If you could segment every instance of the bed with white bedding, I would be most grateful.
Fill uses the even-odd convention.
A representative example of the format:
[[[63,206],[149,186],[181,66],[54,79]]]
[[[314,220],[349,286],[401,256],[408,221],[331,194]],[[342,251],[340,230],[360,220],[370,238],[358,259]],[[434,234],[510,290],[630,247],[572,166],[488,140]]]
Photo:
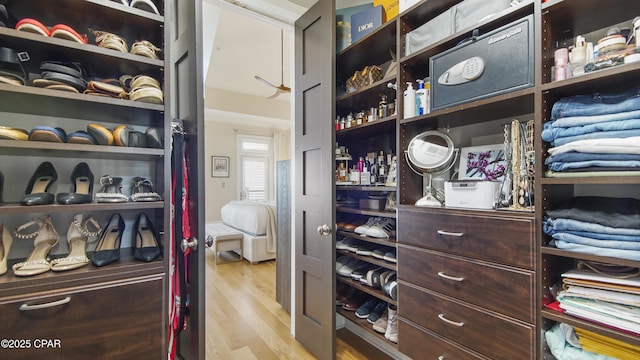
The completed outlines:
[[[276,207],[275,202],[271,202],[243,200],[241,201],[231,201],[223,206],[221,210],[222,224],[239,231],[243,234],[243,257],[253,264],[266,260],[275,259],[276,255]]]

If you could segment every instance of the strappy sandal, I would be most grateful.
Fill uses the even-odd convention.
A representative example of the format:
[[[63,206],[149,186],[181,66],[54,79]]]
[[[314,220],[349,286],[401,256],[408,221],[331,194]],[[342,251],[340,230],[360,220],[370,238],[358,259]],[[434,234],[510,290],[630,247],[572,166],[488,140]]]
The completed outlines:
[[[145,40],[144,41],[140,41],[133,43],[130,53],[135,55],[139,55],[154,59],[158,59],[157,52],[161,51],[161,49],[157,47],[149,41]]]
[[[29,75],[22,63],[30,59],[28,53],[22,52],[18,52],[12,48],[0,47],[0,83],[4,83],[12,85],[17,85],[22,86],[27,84]]]
[[[98,192],[95,195],[96,202],[103,203],[117,203],[126,202],[130,199],[121,192],[122,186],[122,177],[112,177],[108,175],[105,175],[100,178],[100,184],[102,185],[102,189]]]
[[[25,239],[34,238],[34,249],[24,262],[20,262],[13,265],[12,268],[15,276],[30,276],[45,273],[51,269],[51,265],[48,259],[49,252],[58,242],[59,236],[48,215],[43,219],[37,218],[27,223],[22,225],[15,230],[15,236],[20,239]],[[30,233],[24,234],[24,231],[35,226],[39,226],[36,230]]]
[[[78,214],[74,216],[67,233],[67,240],[69,248],[69,253],[66,257],[55,259],[51,261],[51,270],[56,271],[65,271],[75,269],[87,265],[90,261],[86,255],[86,247],[89,237],[95,237],[101,232],[101,228],[98,222],[91,216],[83,222],[83,214]]]
[[[128,47],[126,41],[121,37],[115,34],[103,31],[96,30],[89,28],[89,32],[95,36],[95,44],[99,47],[115,50],[120,52],[127,53],[128,51]]]
[[[116,79],[105,79],[101,80],[92,80],[87,83],[87,88],[84,92],[84,94],[104,96],[115,98],[127,99],[128,95],[124,88],[120,85],[120,81]]]
[[[132,188],[131,201],[138,202],[157,201],[161,201],[161,196],[157,193],[153,191],[153,185],[150,179],[146,178],[138,177],[133,177],[132,180]]]

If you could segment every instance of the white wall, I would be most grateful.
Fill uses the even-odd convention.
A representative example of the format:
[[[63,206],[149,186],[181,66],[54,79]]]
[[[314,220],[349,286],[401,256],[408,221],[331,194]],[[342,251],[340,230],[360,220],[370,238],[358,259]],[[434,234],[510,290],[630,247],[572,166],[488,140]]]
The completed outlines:
[[[205,167],[206,178],[205,189],[205,201],[206,221],[209,222],[221,219],[220,210],[222,206],[232,200],[238,199],[239,191],[237,184],[238,179],[236,175],[237,165],[236,133],[240,132],[257,135],[272,136],[276,133],[283,134],[277,137],[282,151],[275,155],[275,160],[287,159],[290,154],[290,130],[258,126],[250,122],[244,124],[236,119],[229,119],[222,116],[210,115],[205,118],[205,152],[206,156]],[[226,178],[211,178],[211,156],[228,156],[230,160],[230,176]]]

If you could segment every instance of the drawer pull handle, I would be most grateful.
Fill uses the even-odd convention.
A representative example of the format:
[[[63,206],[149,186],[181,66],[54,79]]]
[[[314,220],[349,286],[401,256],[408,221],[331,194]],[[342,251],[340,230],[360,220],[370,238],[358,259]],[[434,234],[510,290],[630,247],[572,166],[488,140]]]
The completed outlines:
[[[440,235],[450,236],[457,237],[461,237],[465,234],[462,232],[450,232],[441,230],[437,230],[437,233]]]
[[[446,356],[442,355],[438,357],[438,360],[443,360],[446,358],[444,357]]]
[[[439,313],[438,318],[448,324],[453,325],[458,327],[462,327],[464,324],[464,322],[456,322],[445,318],[444,314],[440,314]]]
[[[437,272],[438,276],[439,276],[446,279],[458,282],[461,282],[465,279],[462,277],[454,277],[446,274],[442,272]]]
[[[47,303],[34,305],[22,304],[19,309],[22,311],[26,311],[42,309],[49,308],[62,305],[70,302],[71,298],[69,296],[59,300]]]

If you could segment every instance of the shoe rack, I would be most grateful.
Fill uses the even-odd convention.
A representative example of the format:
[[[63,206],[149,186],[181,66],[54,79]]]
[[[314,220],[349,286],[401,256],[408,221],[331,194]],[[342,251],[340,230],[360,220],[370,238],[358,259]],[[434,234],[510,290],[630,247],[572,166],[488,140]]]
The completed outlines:
[[[360,88],[354,92],[346,93],[345,88],[346,81],[355,73],[371,65],[389,64],[396,47],[396,22],[391,20],[371,34],[341,51],[336,56],[336,83],[338,96],[336,100],[336,115],[341,118],[353,113],[371,109],[378,110],[381,95],[385,95],[388,104],[394,103],[395,91],[387,85],[396,82],[395,72],[381,80]],[[371,218],[391,219],[395,225],[396,219],[396,209],[372,209],[360,206],[360,201],[368,198],[373,194],[395,195],[398,186],[385,184],[371,185],[347,185],[337,181],[336,190],[336,198],[352,199],[348,204],[340,204],[335,207],[337,224],[336,241],[349,238],[355,245],[396,252],[396,245],[395,231],[387,238],[380,238],[354,233],[354,228],[365,223]],[[398,152],[397,147],[396,130],[397,118],[395,114],[379,113],[376,120],[346,128],[335,130],[335,139],[338,144],[348,150],[350,156],[349,165],[355,164],[359,157],[366,157],[367,153],[378,153],[382,150],[385,155],[391,153],[396,156]],[[337,283],[347,284],[347,289],[354,288],[356,292],[349,292],[355,298],[360,297],[362,303],[369,297],[385,302],[393,307],[397,306],[398,302],[382,289],[372,287],[348,276],[336,275]],[[355,308],[346,311],[344,306],[337,306],[336,311],[345,318],[394,350],[397,345],[386,338],[384,333],[376,332],[366,318],[358,318],[355,314]],[[374,269],[398,271],[395,263],[368,255],[359,255],[354,251],[339,248],[336,252],[336,258],[347,256],[358,260]],[[336,155],[336,167],[342,161],[346,161],[345,157]]]
[[[125,5],[118,1],[96,0],[65,0],[53,2],[32,0],[4,1],[15,19],[33,18],[45,25],[66,24],[80,33],[90,35],[88,44],[0,27],[0,45],[28,54],[29,60],[22,63],[30,75],[26,87],[0,83],[0,126],[28,130],[38,126],[60,127],[68,133],[86,129],[91,122],[112,130],[123,124],[143,133],[149,128],[157,128],[165,140],[159,148],[0,139],[0,170],[4,175],[0,221],[14,239],[9,251],[7,272],[0,276],[0,311],[3,315],[0,333],[11,334],[14,338],[59,340],[60,347],[47,350],[47,356],[73,358],[80,352],[86,357],[115,357],[124,354],[134,358],[160,358],[164,355],[165,285],[168,262],[165,234],[169,234],[170,156],[171,121],[165,104],[76,93],[32,86],[31,81],[40,77],[40,64],[44,61],[80,62],[95,78],[117,78],[123,75],[147,75],[159,81],[167,101],[169,82],[166,63],[170,53],[165,41],[165,7],[162,0],[153,0],[161,15]],[[114,214],[120,214],[125,225],[121,240],[119,260],[101,267],[91,264],[67,271],[51,271],[31,276],[15,276],[11,265],[25,260],[34,248],[34,240],[17,238],[13,230],[35,218],[49,217],[60,238],[49,254],[50,259],[62,258],[68,255],[67,232],[76,214],[94,218],[103,231]],[[72,170],[81,162],[86,162],[94,176],[93,195],[101,189],[100,178],[104,175],[123,178],[122,192],[129,197],[136,177],[149,179],[161,199],[152,201],[130,201],[118,203],[96,202],[63,205],[58,203],[28,206],[19,204],[26,186],[39,164],[50,161],[59,175],[48,191],[54,194],[73,192]],[[135,41],[147,40],[163,49],[157,59],[96,46],[88,28],[115,33],[126,40],[130,48]],[[134,259],[137,220],[153,223],[163,256],[149,262]],[[46,353],[32,343],[30,348],[2,350],[5,356],[40,357]],[[100,235],[89,238],[86,254],[91,260]]]

